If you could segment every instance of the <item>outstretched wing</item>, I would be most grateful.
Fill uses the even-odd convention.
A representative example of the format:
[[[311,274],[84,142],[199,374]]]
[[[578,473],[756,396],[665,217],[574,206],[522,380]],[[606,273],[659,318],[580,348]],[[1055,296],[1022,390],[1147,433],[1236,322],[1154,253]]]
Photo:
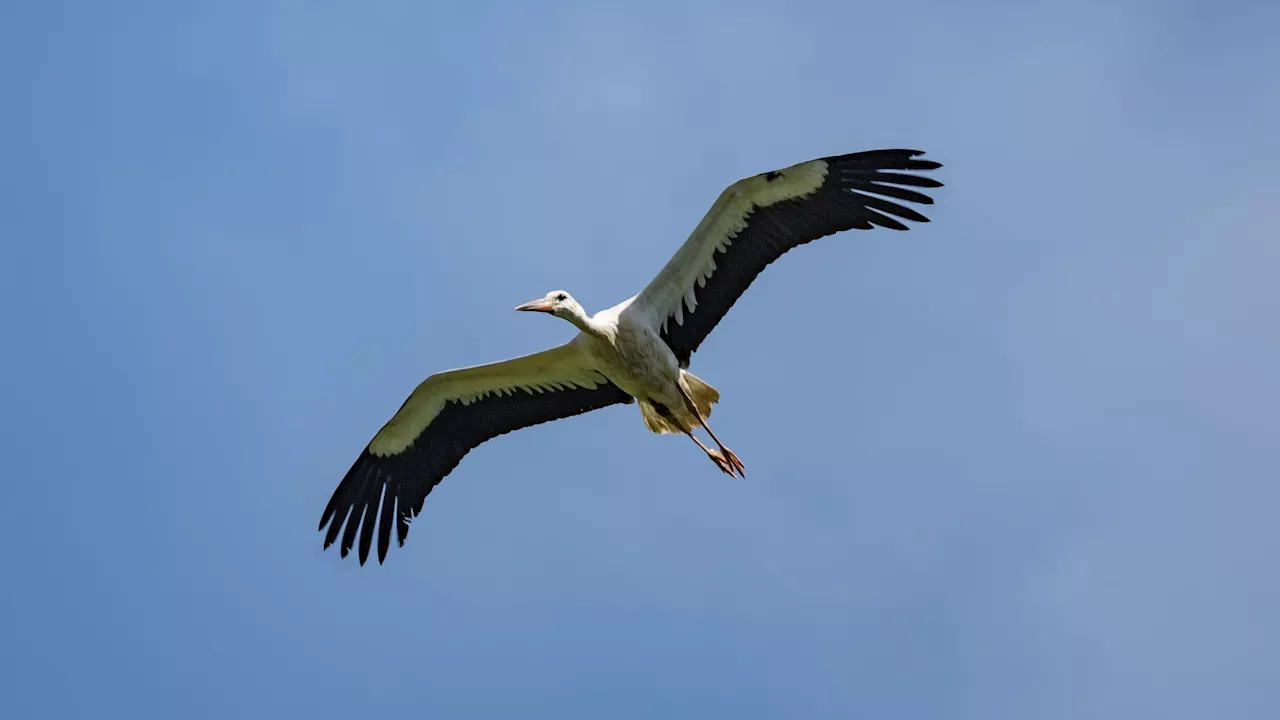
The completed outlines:
[[[743,179],[725,189],[683,245],[627,310],[643,314],[675,353],[682,367],[687,367],[692,354],[764,268],[792,248],[843,230],[882,227],[905,231],[908,227],[894,217],[925,223],[929,218],[892,200],[932,204],[932,198],[910,187],[935,188],[943,184],[927,177],[892,171],[919,171],[939,168],[941,163],[913,158],[924,153],[915,150],[885,149],[821,158]]]
[[[342,531],[341,554],[344,558],[351,549],[360,527],[359,561],[365,564],[377,525],[379,563],[385,559],[394,521],[398,544],[402,546],[409,531],[409,521],[419,513],[429,492],[450,473],[468,452],[491,438],[526,427],[633,400],[596,370],[576,340],[558,347],[511,360],[439,373],[428,378],[417,387],[389,422],[375,435],[337,487],[323,513],[318,528],[328,527],[323,546],[327,549]]]

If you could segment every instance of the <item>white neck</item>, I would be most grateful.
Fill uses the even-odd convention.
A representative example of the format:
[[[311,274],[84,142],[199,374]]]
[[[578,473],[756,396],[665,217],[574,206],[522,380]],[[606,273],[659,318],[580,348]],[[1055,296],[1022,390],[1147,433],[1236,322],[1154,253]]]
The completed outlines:
[[[574,325],[587,334],[599,337],[602,335],[602,331],[594,320],[579,306],[574,306],[571,311],[560,316]]]

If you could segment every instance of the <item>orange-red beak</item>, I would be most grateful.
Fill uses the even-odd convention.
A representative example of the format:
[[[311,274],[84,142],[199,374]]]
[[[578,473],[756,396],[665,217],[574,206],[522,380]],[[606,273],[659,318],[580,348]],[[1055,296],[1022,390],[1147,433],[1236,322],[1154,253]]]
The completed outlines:
[[[553,304],[544,298],[542,298],[518,306],[514,308],[517,311],[533,311],[550,313],[553,309]]]

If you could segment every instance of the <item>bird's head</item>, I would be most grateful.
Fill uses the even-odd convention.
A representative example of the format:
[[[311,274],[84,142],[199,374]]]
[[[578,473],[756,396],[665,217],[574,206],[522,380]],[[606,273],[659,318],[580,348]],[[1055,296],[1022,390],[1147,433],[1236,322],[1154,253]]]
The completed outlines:
[[[583,309],[570,294],[562,290],[557,290],[549,293],[542,298],[525,303],[516,307],[516,311],[526,311],[545,312],[564,319],[571,319],[576,316],[584,314]]]

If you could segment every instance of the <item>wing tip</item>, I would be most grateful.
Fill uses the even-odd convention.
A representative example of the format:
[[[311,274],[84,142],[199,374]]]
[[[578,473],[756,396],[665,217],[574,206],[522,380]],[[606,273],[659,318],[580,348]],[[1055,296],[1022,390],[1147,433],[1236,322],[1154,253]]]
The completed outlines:
[[[942,163],[931,159],[916,159],[921,156],[925,155],[927,151],[919,150],[902,150],[901,152],[906,156],[903,163],[903,169],[922,171],[927,171],[939,169],[944,166]]]
[[[373,464],[376,459],[367,445],[335,489],[321,516],[318,531],[325,533],[322,552],[337,544],[340,558],[347,558],[354,550],[361,566],[365,565],[372,549],[374,532],[379,520],[379,510],[383,502],[395,502],[397,491],[389,477]]]
[[[910,159],[917,163],[929,165],[929,169],[934,169],[942,167],[943,163],[933,160],[914,160],[914,159],[924,155],[928,151],[912,149],[900,151],[907,154]]]
[[[917,159],[926,154],[925,150],[906,148],[885,148],[851,153],[832,157],[829,161],[838,161],[844,159],[875,162],[882,161],[881,169],[896,169],[925,171],[938,169],[944,166],[941,162],[930,159]]]

